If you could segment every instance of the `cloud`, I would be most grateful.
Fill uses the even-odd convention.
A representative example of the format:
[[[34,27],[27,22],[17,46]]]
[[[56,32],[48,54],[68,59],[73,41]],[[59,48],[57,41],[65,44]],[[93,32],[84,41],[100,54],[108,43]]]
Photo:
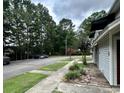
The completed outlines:
[[[50,13],[53,17],[53,18],[57,23],[63,18],[68,18],[72,20],[76,26],[76,29],[84,19],[89,16],[94,12],[104,10],[108,11],[112,5],[114,1],[115,0],[31,0],[35,3],[39,3],[38,2],[42,4],[48,8]]]
[[[53,12],[61,18],[62,17],[66,17],[74,19],[72,18],[74,18],[78,20],[79,18],[79,20],[83,18],[81,17],[85,17],[86,14],[91,11],[97,11],[106,9],[110,8],[113,2],[113,0],[56,0],[57,2],[56,1],[53,8]]]

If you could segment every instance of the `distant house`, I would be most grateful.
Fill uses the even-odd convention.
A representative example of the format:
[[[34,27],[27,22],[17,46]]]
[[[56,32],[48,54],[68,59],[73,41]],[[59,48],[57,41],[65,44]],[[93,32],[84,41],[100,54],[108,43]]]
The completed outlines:
[[[107,16],[102,18],[98,20],[93,21],[92,24],[91,30],[92,34],[91,33],[90,38],[92,38],[92,43],[93,55],[93,59],[95,63],[96,63],[98,67],[104,75],[110,84],[111,85],[116,85],[114,86],[120,85],[120,0],[115,0],[115,2],[108,13],[108,15]]]

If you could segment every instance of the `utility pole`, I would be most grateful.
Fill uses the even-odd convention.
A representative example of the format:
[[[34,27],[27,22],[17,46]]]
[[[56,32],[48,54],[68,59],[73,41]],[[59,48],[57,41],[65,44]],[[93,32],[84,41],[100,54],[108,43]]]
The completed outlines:
[[[67,55],[67,36],[66,34],[65,43],[65,55]]]
[[[71,60],[71,56],[72,50],[71,45],[69,50],[70,54],[70,62]]]

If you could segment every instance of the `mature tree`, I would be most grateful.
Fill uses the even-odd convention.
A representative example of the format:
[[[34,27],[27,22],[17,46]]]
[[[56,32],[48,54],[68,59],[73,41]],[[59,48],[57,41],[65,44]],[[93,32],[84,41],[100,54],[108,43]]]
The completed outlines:
[[[57,37],[58,41],[57,39],[56,44],[57,46],[56,45],[57,49],[56,47],[57,50],[55,51],[59,50],[59,52],[63,54],[66,53],[67,55],[67,48],[71,47],[73,44],[74,39],[75,37],[74,26],[71,20],[69,19],[62,18],[64,19],[60,20],[59,24],[57,28]],[[57,47],[58,45],[60,47]]]
[[[29,58],[30,55],[35,54],[42,54],[43,52],[47,53],[52,52],[50,53],[54,52],[55,46],[54,41],[55,43],[56,32],[55,27],[56,29],[56,24],[53,20],[49,13],[48,9],[41,4],[36,5],[30,2],[32,1],[28,0],[4,0],[4,4],[3,19],[4,17],[3,26],[3,31],[4,39],[3,37],[4,45],[4,51],[7,46],[13,47],[14,53],[14,54],[16,57],[16,59]]]
[[[4,49],[6,45],[7,47],[10,43],[10,39],[9,39],[11,35],[11,30],[10,32],[11,26],[11,13],[9,0],[3,0],[3,7],[4,5],[3,10],[3,20],[4,18],[3,23],[3,45]]]
[[[4,6],[3,15],[3,31],[4,39],[3,37],[4,46],[4,50],[6,50],[5,48],[9,46],[9,48],[13,49],[14,52],[13,53],[11,57],[16,57],[13,59],[20,59],[29,58],[30,55],[39,54],[44,54],[42,53],[51,54],[64,54],[65,52],[65,42],[67,42],[67,46],[69,47],[73,46],[74,42],[75,38],[76,39],[74,30],[74,26],[71,20],[69,19],[62,19],[59,24],[59,25],[56,26],[56,24],[50,15],[48,9],[41,4],[34,5],[36,4],[31,3],[31,0],[4,0],[3,2]]]
[[[88,36],[90,34],[91,24],[92,21],[99,19],[107,15],[107,13],[103,10],[99,12],[95,12],[92,14],[81,23],[80,28],[83,29],[86,33]]]
[[[83,56],[82,56],[84,64],[86,64],[86,54],[89,54],[90,52],[90,41],[89,36],[91,28],[91,22],[95,20],[97,20],[107,15],[105,11],[103,10],[99,12],[95,12],[92,14],[82,22],[78,30],[78,35],[79,39],[78,37],[79,43],[79,47],[81,51]]]
[[[83,43],[83,45],[85,41],[89,42],[89,37],[91,26],[91,22],[95,20],[97,20],[107,15],[105,11],[103,10],[99,12],[95,12],[92,14],[82,22],[78,30],[79,44],[81,47],[82,45],[82,41]],[[85,46],[85,45],[84,44],[84,46]]]

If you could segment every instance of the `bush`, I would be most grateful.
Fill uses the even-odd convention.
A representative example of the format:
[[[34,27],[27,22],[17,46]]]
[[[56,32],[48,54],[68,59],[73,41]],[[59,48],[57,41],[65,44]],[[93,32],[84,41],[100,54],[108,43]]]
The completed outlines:
[[[86,73],[84,69],[84,65],[79,63],[74,63],[73,65],[69,67],[70,72],[68,72],[64,77],[65,82],[66,81],[73,80],[80,77],[80,75],[86,75]]]
[[[82,67],[80,70],[80,74],[82,75],[86,75],[86,73],[84,69]]]
[[[73,65],[69,67],[69,70],[75,70],[75,69],[74,65]]]
[[[66,74],[65,75],[65,79],[69,81],[69,80],[73,80],[80,77],[80,72],[78,71],[71,71]]]
[[[78,64],[79,63],[74,63],[73,65],[69,67],[69,70],[79,70],[80,68]]]

